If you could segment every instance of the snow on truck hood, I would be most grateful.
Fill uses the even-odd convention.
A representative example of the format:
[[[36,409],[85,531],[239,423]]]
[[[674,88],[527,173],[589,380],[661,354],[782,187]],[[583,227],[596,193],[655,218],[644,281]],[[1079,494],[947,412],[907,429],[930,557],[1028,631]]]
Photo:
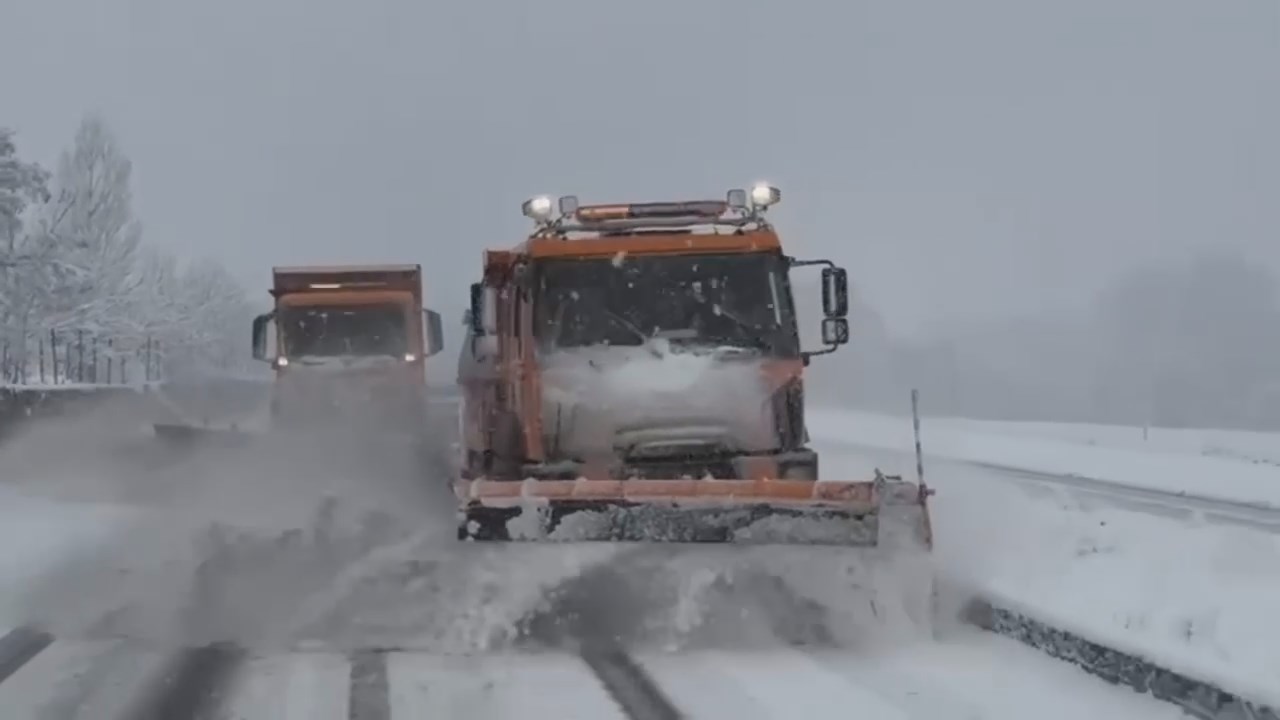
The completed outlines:
[[[601,390],[612,394],[665,396],[695,392],[706,394],[713,389],[760,398],[763,390],[760,380],[761,356],[740,352],[735,348],[686,350],[672,350],[668,343],[657,340],[650,346],[597,346],[559,350],[541,357],[544,399],[556,402],[570,403],[593,399]]]
[[[558,350],[539,359],[542,376],[543,424],[550,445],[577,456],[612,447],[620,432],[649,426],[668,432],[683,429],[691,436],[730,438],[743,449],[768,449],[774,442],[769,392],[760,372],[764,356],[736,348],[674,349],[660,338],[648,346],[599,346]]]

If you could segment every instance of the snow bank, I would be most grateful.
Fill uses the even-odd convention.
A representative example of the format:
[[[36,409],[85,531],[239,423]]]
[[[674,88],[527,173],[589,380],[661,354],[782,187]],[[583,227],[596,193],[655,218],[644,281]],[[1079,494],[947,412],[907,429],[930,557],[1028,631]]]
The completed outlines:
[[[1074,475],[1152,490],[1203,496],[1280,508],[1280,468],[1223,457],[1207,457],[1184,452],[1143,452],[1132,446],[1103,447],[1060,439],[1034,437],[1034,431],[1018,431],[1012,422],[996,430],[981,430],[973,421],[929,418],[922,419],[922,444],[927,455],[969,462],[979,462],[1060,475]],[[845,410],[813,409],[809,411],[809,431],[816,442],[851,444],[905,451],[914,451],[910,419]]]
[[[1070,502],[1009,492],[1007,484],[984,476],[982,469],[953,466],[931,475],[938,492],[932,503],[938,565],[950,581],[1050,625],[1258,701],[1280,705],[1280,623],[1274,610],[1280,599],[1280,536],[1231,526],[1191,525],[1173,520],[1112,509],[1086,511]],[[834,447],[824,448],[824,463],[833,473],[864,461]],[[901,467],[888,471],[907,471],[911,461],[904,455]]]
[[[987,538],[977,549],[985,572],[975,576],[988,596],[1049,624],[1247,697],[1280,705],[1280,621],[1274,613],[1280,597],[1280,537],[1235,527],[1194,527],[1144,514],[1109,511],[1085,513],[1047,503],[1015,501],[993,507],[971,495],[954,491],[938,498],[939,531],[944,547],[949,537],[982,532]]]

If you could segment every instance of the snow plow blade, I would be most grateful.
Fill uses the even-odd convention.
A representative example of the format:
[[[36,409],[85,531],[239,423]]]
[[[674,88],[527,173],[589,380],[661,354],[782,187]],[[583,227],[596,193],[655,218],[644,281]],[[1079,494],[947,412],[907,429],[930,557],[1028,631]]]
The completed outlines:
[[[887,507],[918,508],[917,520],[911,521],[927,544],[932,542],[925,500],[931,491],[914,483],[877,473],[876,480],[844,482],[800,480],[548,480],[498,481],[481,478],[457,484],[460,540],[557,542],[722,543],[765,545],[879,546]]]
[[[216,427],[170,423],[152,423],[153,431],[156,438],[163,442],[180,445],[201,444],[242,444],[247,442],[258,434],[234,427]]]

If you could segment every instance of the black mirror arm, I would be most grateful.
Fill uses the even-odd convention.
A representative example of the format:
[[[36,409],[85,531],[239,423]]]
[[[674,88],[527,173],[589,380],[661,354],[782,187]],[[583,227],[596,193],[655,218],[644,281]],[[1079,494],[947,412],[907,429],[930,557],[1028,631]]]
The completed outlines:
[[[800,260],[791,256],[785,256],[784,260],[789,267],[800,267],[820,265],[833,269],[837,267],[833,261],[826,259]]]
[[[470,310],[470,327],[472,336],[482,336],[484,333],[484,312],[482,300],[483,300],[484,288],[483,283],[473,283],[471,287]]]

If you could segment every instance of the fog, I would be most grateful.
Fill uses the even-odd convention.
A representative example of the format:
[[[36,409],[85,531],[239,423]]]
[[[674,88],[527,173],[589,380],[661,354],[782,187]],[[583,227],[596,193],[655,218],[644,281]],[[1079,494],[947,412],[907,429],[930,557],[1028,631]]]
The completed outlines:
[[[229,0],[200,6],[163,0],[5,0],[0,123],[14,128],[23,156],[50,166],[87,110],[109,121],[133,161],[135,206],[148,240],[182,255],[214,255],[263,302],[272,263],[421,262],[428,277],[428,303],[444,312],[453,343],[432,374],[449,379],[466,285],[478,275],[482,248],[515,244],[529,227],[518,206],[531,193],[577,193],[585,202],[710,196],[764,178],[784,189],[775,220],[796,255],[829,257],[848,267],[860,299],[849,349],[814,361],[814,382],[846,400],[901,408],[906,387],[918,386],[936,411],[993,416],[1278,426],[1274,276],[1280,265],[1280,6],[1271,0],[1134,0],[804,3],[653,2],[628,6],[576,0],[519,3],[299,0]]]

